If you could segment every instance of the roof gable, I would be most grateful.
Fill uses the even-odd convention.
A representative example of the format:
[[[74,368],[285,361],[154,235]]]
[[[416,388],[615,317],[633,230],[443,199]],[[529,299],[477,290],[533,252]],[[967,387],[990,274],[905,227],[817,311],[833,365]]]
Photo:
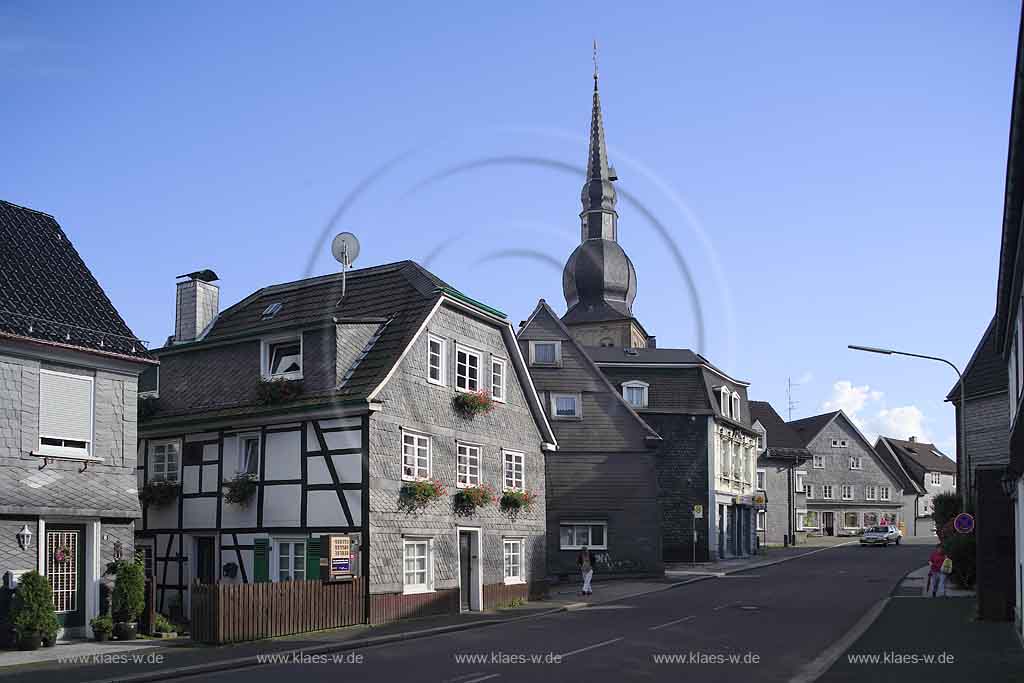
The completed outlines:
[[[996,322],[994,317],[986,329],[963,373],[968,399],[984,395],[1008,391],[1008,376],[1005,362],[997,349]],[[947,394],[946,400],[959,404],[960,390],[960,382],[958,381]]]
[[[767,453],[768,457],[797,457],[810,458],[811,456],[801,438],[778,414],[768,402],[750,400],[749,405],[752,423],[758,423],[765,429]]]
[[[913,477],[915,481],[923,485],[925,472],[939,472],[949,474],[956,474],[957,470],[956,462],[941,453],[934,444],[925,442],[901,440],[889,437],[879,437]]]

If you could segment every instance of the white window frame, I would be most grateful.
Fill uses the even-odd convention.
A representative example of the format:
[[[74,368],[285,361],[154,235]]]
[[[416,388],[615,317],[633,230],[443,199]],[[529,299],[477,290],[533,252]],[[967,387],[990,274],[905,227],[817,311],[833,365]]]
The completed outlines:
[[[458,392],[475,392],[480,391],[483,385],[482,376],[484,368],[483,364],[484,354],[480,351],[470,347],[457,343],[455,346],[455,387]],[[468,359],[473,356],[477,361],[476,370],[477,368],[476,387],[469,387],[470,380],[469,373],[470,364]],[[460,364],[459,359],[459,354],[465,354],[466,358],[466,363],[465,386],[459,386],[460,377],[459,368]]]
[[[802,470],[798,470],[795,472],[796,482],[796,489],[799,491],[803,490],[807,472]]]
[[[810,483],[805,483],[802,490],[804,491],[806,500],[811,500],[815,498],[814,493],[814,484]]]
[[[552,419],[557,420],[574,420],[582,418],[582,397],[580,393],[552,392],[550,395],[550,414]],[[574,399],[575,411],[574,415],[559,415],[557,411],[557,402],[559,398],[570,398]]]
[[[480,473],[482,458],[482,448],[479,444],[456,441],[456,488],[466,488],[479,486],[481,477]],[[474,466],[476,471],[475,475],[470,472]],[[475,457],[475,466],[471,461]],[[475,456],[470,452],[475,450]]]
[[[878,500],[878,486],[876,485],[869,484],[865,486],[865,500],[869,501],[873,501]]]
[[[507,389],[507,380],[508,376],[507,371],[507,361],[502,358],[491,356],[490,367],[490,379],[491,395],[492,399],[498,402],[505,403],[507,400],[508,387]],[[499,373],[494,372],[496,367],[500,367],[500,388],[500,392],[495,390],[496,385],[495,378]]]
[[[723,417],[730,417],[730,410],[731,396],[727,387],[723,386],[719,388],[720,398],[720,409]]]
[[[742,413],[741,408],[741,398],[738,392],[733,391],[731,395],[730,411],[730,415],[732,419],[739,421],[741,418]]]
[[[844,529],[857,529],[862,528],[862,516],[860,512],[852,510],[842,512],[843,518],[842,522]],[[852,526],[847,525],[846,515],[856,515],[856,523]]]
[[[821,518],[818,510],[806,510],[798,515],[798,524],[801,529],[808,529],[815,530],[820,528]],[[806,523],[809,515],[813,515],[814,523],[810,525]]]
[[[404,537],[403,542],[403,557],[402,566],[403,594],[419,594],[433,592],[433,540],[425,537]],[[425,552],[423,573],[425,581],[412,583],[407,581],[409,573],[417,574],[421,571],[417,568],[407,571],[408,551],[410,546],[423,547]],[[418,559],[419,552],[413,559]]]
[[[821,484],[822,494],[822,500],[834,500],[834,484]]]
[[[930,484],[937,486],[941,486],[942,481],[941,480],[941,472],[930,472]]]
[[[766,510],[756,510],[756,531],[766,531]]]
[[[401,441],[401,479],[404,481],[419,481],[429,479],[431,475],[432,467],[432,439],[430,435],[410,430],[400,429]],[[414,450],[412,463],[413,471],[412,475],[406,474],[406,436],[411,436],[414,440],[413,446]],[[420,472],[419,456],[418,452],[420,447],[418,440],[422,439],[426,441],[427,460],[426,473],[421,476]]]
[[[840,442],[840,448],[847,448],[849,444],[847,439],[841,439]]]
[[[303,378],[304,356],[303,334],[299,332],[291,333],[261,338],[261,375],[264,380],[298,380]],[[297,341],[299,345],[299,371],[271,374],[271,355],[272,347],[277,345]]]
[[[245,442],[255,440],[256,444],[256,465],[254,475],[259,476],[260,468],[260,463],[262,456],[262,440],[259,432],[240,433],[237,438],[237,445],[238,445],[236,474],[242,474],[247,472],[245,450]]]
[[[147,444],[148,472],[148,481],[152,482],[163,481],[174,483],[181,483],[182,461],[182,445],[180,439],[171,439],[167,440],[150,440]],[[160,478],[156,477],[155,473],[157,457],[155,450],[161,446],[165,447],[171,445],[175,446],[177,465],[175,470],[173,480],[167,477],[166,451],[165,454],[165,460],[163,468],[164,472],[164,476]]]
[[[814,454],[812,457],[812,469],[825,469],[825,460],[823,455]]]
[[[623,383],[621,389],[623,398],[629,405],[635,409],[647,408],[649,404],[649,384],[639,380],[630,380]],[[629,389],[641,389],[641,400],[640,404],[636,404],[630,401],[628,397],[629,393]]]
[[[849,466],[850,470],[863,470],[863,456],[849,456]]]
[[[271,536],[271,542],[272,550],[271,554],[272,566],[272,576],[274,582],[305,580],[306,576],[307,561],[309,550],[309,539],[301,536]],[[281,577],[281,543],[291,544],[292,552],[287,556],[292,559],[289,569],[289,578],[284,581]],[[294,545],[298,543],[303,544],[303,551],[301,567],[296,570],[295,561]],[[301,572],[301,578],[294,578],[297,571]]]
[[[889,486],[879,486],[879,501],[891,501],[891,490]]]
[[[521,537],[503,538],[503,573],[505,585],[517,585],[526,583],[525,552],[525,539]],[[518,574],[510,574],[510,559],[516,558],[518,569]]]
[[[427,381],[432,384],[443,386],[447,386],[447,340],[436,335],[428,334],[427,349]],[[433,352],[431,348],[433,344],[438,344],[440,348],[438,356],[438,379],[431,378],[431,371],[434,366],[432,360]]]
[[[522,452],[502,449],[502,491],[525,491],[525,454]],[[517,483],[515,473],[515,467],[517,460],[520,467],[520,475]],[[509,484],[510,464],[511,466],[511,485]]]
[[[608,550],[608,523],[604,521],[570,520],[563,520],[559,522],[559,550],[582,550],[583,544],[576,543],[567,545],[562,543],[561,527],[579,527],[586,526],[590,527],[599,526],[603,527],[603,543],[599,544],[587,543],[588,550]],[[592,541],[592,531],[588,531],[588,536]],[[576,541],[574,529],[573,536],[573,540]]]
[[[78,460],[103,461],[94,455],[95,433],[95,378],[91,376],[56,371],[40,368],[39,375],[53,375],[89,383],[89,422],[90,426],[88,439],[84,441],[87,446],[83,449],[72,446],[61,446],[41,443],[44,438],[64,441],[81,441],[81,439],[69,439],[68,435],[42,434],[42,424],[37,420],[38,432],[36,444],[38,450],[34,452],[39,456]],[[42,395],[42,382],[40,382],[39,395],[40,406],[45,399]]]
[[[854,499],[854,487],[849,484],[841,484],[841,499],[848,501]]]
[[[755,488],[760,491],[766,491],[766,469],[757,468],[755,474]]]
[[[530,340],[528,345],[529,349],[529,361],[531,366],[546,367],[557,367],[561,366],[562,359],[561,346],[561,340]],[[550,344],[554,346],[555,356],[554,362],[541,362],[536,360],[536,347],[539,345],[547,345]]]

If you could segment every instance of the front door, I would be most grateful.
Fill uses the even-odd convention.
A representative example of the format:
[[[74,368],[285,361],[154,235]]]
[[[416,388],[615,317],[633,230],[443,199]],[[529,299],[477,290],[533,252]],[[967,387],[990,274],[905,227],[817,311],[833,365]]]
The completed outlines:
[[[83,590],[85,579],[85,527],[70,525],[48,525],[46,529],[46,538],[45,571],[53,592],[54,607],[59,623],[66,628],[85,626],[85,595]]]
[[[459,560],[460,582],[460,590],[461,610],[466,611],[471,610],[471,594],[473,585],[472,578],[472,533],[465,531],[459,531]]]
[[[195,540],[196,554],[196,578],[203,584],[215,584],[217,579],[215,555],[215,545],[214,538],[210,537],[197,537]]]
[[[835,513],[826,511],[827,512],[822,512],[822,531],[824,535],[830,536],[834,536],[835,532]]]

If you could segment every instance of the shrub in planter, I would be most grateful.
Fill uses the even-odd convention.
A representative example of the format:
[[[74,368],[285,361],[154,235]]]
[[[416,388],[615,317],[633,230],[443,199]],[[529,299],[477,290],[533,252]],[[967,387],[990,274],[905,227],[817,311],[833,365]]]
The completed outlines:
[[[43,637],[56,636],[59,626],[53,606],[53,596],[49,581],[36,571],[29,571],[21,577],[13,599],[10,614],[10,621],[16,632],[20,649],[38,649],[41,644]]]
[[[432,501],[446,494],[446,490],[438,480],[419,480],[419,481],[403,483],[399,493],[398,508],[407,513],[415,513],[420,511]]]
[[[932,499],[932,518],[935,524],[936,529],[941,530],[961,512],[963,511],[961,498],[958,494],[946,492],[935,495]]]
[[[481,390],[482,391],[456,393],[452,400],[453,407],[458,414],[465,418],[471,419],[477,415],[485,414],[490,412],[495,408],[495,403],[489,392]]]
[[[99,642],[105,642],[109,639],[113,630],[113,621],[110,615],[102,615],[94,618],[90,620],[90,626],[93,632],[94,639]]]
[[[227,503],[239,505],[243,507],[247,506],[252,497],[256,492],[258,488],[257,480],[255,474],[239,473],[232,479],[224,482],[224,499]]]
[[[261,380],[257,387],[257,398],[259,402],[265,405],[271,405],[291,400],[298,397],[302,391],[302,380],[288,380],[279,378],[277,379]]]
[[[139,494],[140,501],[143,505],[148,506],[160,507],[168,504],[174,501],[180,493],[180,484],[175,482],[163,481],[150,481],[145,484]]]
[[[528,511],[536,499],[536,495],[528,491],[510,490],[504,492],[498,502],[499,509],[511,519],[515,520],[521,512]]]
[[[155,623],[155,633],[160,634],[173,634],[177,632],[177,628],[166,616],[157,613]]]
[[[952,573],[950,577],[962,588],[970,588],[976,582],[976,540],[974,534],[964,534],[954,533],[943,540],[943,549],[945,553],[952,561]]]
[[[494,488],[487,484],[458,489],[453,496],[453,508],[455,513],[460,516],[470,516],[474,514],[476,510],[492,502],[495,494]]]
[[[134,623],[145,608],[145,578],[143,565],[137,561],[122,561],[118,563],[114,590],[112,597],[112,605],[115,623],[114,632],[117,639],[134,639],[136,635],[136,629]]]

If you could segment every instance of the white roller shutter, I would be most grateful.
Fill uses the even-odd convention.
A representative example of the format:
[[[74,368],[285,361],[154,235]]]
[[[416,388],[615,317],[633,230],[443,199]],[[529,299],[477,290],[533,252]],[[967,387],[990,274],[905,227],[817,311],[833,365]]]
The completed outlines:
[[[93,403],[94,383],[92,378],[40,370],[40,410],[39,429],[40,437],[87,442],[92,442]]]

